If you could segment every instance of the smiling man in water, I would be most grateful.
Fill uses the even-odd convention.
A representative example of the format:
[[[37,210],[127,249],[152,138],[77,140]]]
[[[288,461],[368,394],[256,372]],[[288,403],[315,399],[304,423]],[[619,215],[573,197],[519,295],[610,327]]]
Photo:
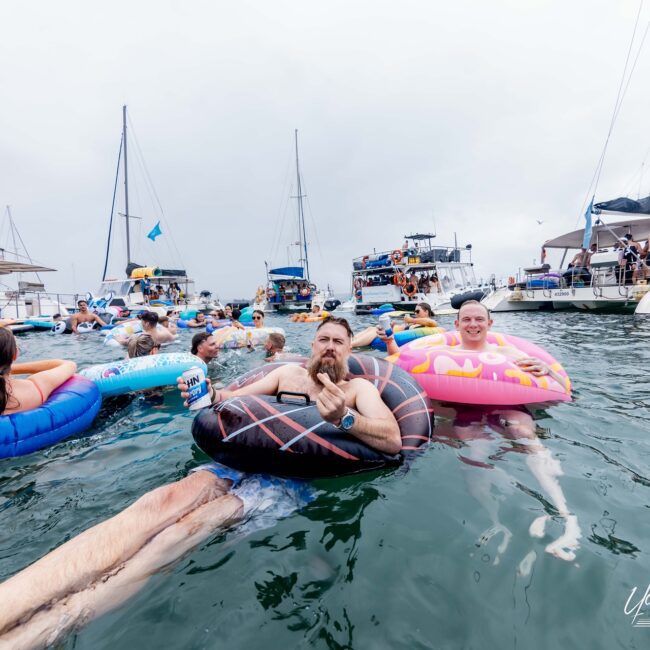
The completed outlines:
[[[269,510],[280,502],[285,516],[306,503],[305,487],[278,478],[262,483],[256,475],[248,476],[224,466],[200,467],[184,479],[149,492],[123,511],[76,536],[0,585],[0,602],[12,604],[0,609],[0,642],[13,647],[52,646],[66,634],[95,617],[116,607],[141,588],[149,576],[190,550],[219,527],[230,524],[253,512],[271,512],[277,519],[279,510]],[[287,365],[273,371],[259,381],[234,392],[213,391],[214,401],[236,394],[272,394],[280,390],[292,390],[309,394],[315,400],[322,418],[379,450],[394,455],[401,447],[398,423],[372,383],[360,378],[346,379],[352,332],[346,319],[331,318],[320,325],[312,345],[312,353],[306,369],[296,364]],[[181,392],[187,387],[179,381]]]

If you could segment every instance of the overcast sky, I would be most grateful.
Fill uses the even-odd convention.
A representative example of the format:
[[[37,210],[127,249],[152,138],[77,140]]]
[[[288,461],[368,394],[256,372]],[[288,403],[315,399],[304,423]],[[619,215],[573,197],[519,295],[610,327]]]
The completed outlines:
[[[436,229],[439,244],[471,243],[478,275],[506,275],[538,258],[542,241],[574,229],[605,139],[639,4],[635,1],[418,0],[236,1],[5,2],[0,5],[0,88],[0,205],[8,205],[32,258],[60,270],[44,277],[49,290],[82,292],[97,287],[101,277],[121,127],[121,106],[127,103],[137,140],[164,212],[163,235],[148,246],[144,237],[160,216],[142,179],[134,143],[129,150],[133,170],[131,212],[143,218],[134,229],[136,262],[178,264],[171,239],[198,289],[209,288],[223,298],[251,296],[264,278],[264,259],[281,266],[295,233],[290,232],[294,129],[299,129],[301,164],[305,182],[312,279],[347,292],[352,258],[373,250],[397,248],[407,232]],[[649,149],[650,43],[642,52],[616,124],[596,198],[602,200],[650,190],[650,173],[639,174]],[[116,241],[112,275],[124,268],[123,247]],[[639,29],[642,35],[650,15],[644,8]],[[276,233],[285,218],[283,237]]]

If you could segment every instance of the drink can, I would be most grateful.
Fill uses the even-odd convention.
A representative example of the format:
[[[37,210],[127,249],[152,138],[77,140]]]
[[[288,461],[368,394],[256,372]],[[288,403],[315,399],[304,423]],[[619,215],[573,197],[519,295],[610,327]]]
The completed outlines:
[[[390,317],[386,314],[382,314],[379,318],[379,326],[384,330],[387,337],[389,337],[393,334],[391,326],[391,322]]]
[[[199,367],[193,367],[182,373],[183,382],[187,385],[189,396],[187,402],[190,410],[194,410],[210,406],[211,402],[206,379],[204,371]]]

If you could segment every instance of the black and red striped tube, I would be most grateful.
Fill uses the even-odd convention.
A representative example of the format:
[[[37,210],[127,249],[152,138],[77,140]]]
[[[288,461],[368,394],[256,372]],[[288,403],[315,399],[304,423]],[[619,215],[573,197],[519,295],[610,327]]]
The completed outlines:
[[[256,395],[230,398],[213,408],[201,411],[194,420],[192,431],[195,440],[200,448],[218,462],[246,472],[261,472],[297,478],[327,477],[366,471],[400,463],[405,455],[413,453],[430,441],[433,427],[432,406],[428,397],[414,380],[402,369],[379,358],[360,354],[349,358],[350,374],[347,378],[360,377],[369,380],[376,386],[383,400],[392,411],[398,422],[402,439],[402,453],[393,456],[382,453],[366,445],[352,434],[344,432],[322,420],[315,403],[305,399]],[[233,390],[257,381],[280,364],[275,363],[250,371],[237,379],[228,389]]]

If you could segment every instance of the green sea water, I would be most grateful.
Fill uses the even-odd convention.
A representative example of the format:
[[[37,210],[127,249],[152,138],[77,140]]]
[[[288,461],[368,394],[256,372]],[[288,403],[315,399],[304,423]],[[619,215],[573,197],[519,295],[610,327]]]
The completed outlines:
[[[63,648],[217,648],[644,648],[650,646],[650,629],[636,626],[624,610],[632,589],[636,588],[635,605],[650,584],[650,442],[648,372],[650,365],[650,319],[632,316],[549,313],[496,315],[494,329],[535,340],[562,362],[574,383],[574,400],[536,413],[539,439],[562,474],[556,479],[582,533],[574,561],[562,561],[544,549],[565,531],[548,493],[531,472],[528,456],[494,430],[479,441],[453,441],[445,434],[405,471],[393,470],[314,482],[316,499],[302,509],[264,529],[244,535],[236,528],[218,531],[182,559],[150,579],[136,597],[66,639]],[[81,531],[120,511],[150,489],[185,477],[190,469],[209,460],[194,444],[190,433],[192,418],[171,388],[160,406],[136,401],[118,410],[105,409],[88,433],[29,456],[0,461],[0,579],[6,578]],[[32,333],[18,337],[23,360],[57,356],[76,360],[81,367],[118,358],[121,351],[101,345],[100,337]],[[225,383],[261,361],[262,352],[233,351],[222,354],[210,375]],[[291,350],[307,353],[316,324],[294,324],[281,317],[269,317],[267,324],[284,326]],[[552,515],[542,539],[530,536],[530,524],[543,514]],[[377,319],[350,316],[355,331]],[[177,350],[189,348],[190,332],[183,332]],[[467,458],[484,451],[485,463],[467,463]],[[437,431],[449,430],[449,422],[437,421]],[[451,328],[450,317],[440,323]]]

